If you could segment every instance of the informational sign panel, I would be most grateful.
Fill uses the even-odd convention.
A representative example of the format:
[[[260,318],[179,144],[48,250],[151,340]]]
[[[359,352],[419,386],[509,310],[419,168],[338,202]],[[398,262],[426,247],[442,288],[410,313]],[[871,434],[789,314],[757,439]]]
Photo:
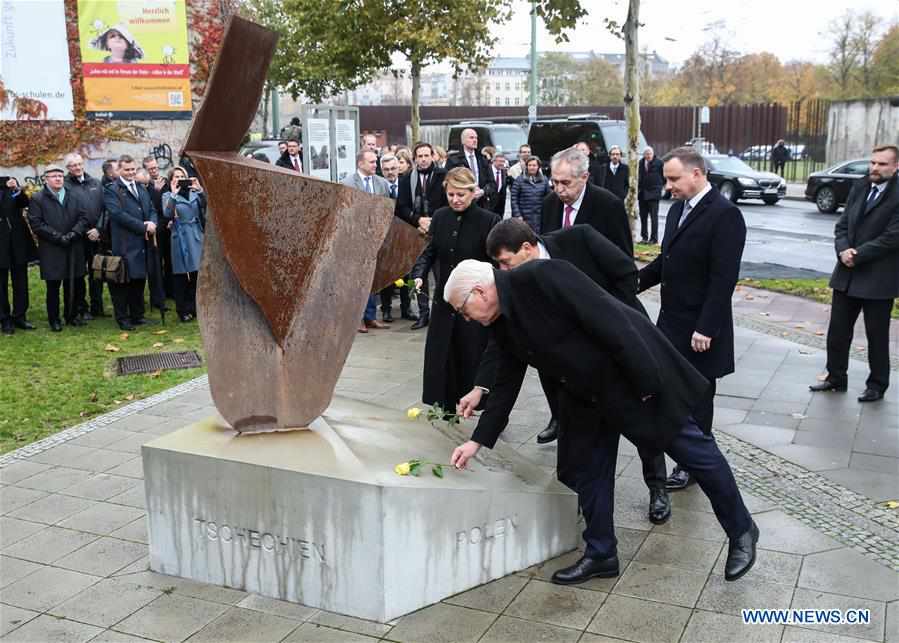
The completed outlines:
[[[189,119],[192,115],[187,21],[185,0],[78,0],[78,19],[87,113],[89,118],[142,119]]]
[[[357,132],[356,121],[352,119],[336,119],[336,138],[337,160],[337,182],[341,181],[348,175],[355,171],[355,158],[357,151],[357,143],[358,139]]]
[[[307,128],[304,134],[304,149],[307,154],[306,161],[311,176],[325,180],[331,180],[331,156],[332,152],[331,143],[330,120],[326,118],[309,118]]]
[[[0,120],[74,120],[64,0],[0,0]]]

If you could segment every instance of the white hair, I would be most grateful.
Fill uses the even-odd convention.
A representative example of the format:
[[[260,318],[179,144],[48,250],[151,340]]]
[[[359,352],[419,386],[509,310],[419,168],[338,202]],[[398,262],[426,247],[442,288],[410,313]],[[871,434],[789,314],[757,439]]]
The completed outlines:
[[[75,161],[83,161],[82,157],[79,153],[75,152],[67,154],[64,158],[64,164],[66,167],[70,164]]]
[[[570,147],[553,155],[551,159],[551,167],[555,175],[555,167],[561,162],[568,163],[572,177],[581,176],[589,171],[589,160],[586,154],[574,147]]]
[[[459,263],[452,271],[445,285],[443,293],[444,301],[449,303],[455,301],[461,302],[475,286],[492,286],[495,282],[492,264],[472,259],[468,259]]]

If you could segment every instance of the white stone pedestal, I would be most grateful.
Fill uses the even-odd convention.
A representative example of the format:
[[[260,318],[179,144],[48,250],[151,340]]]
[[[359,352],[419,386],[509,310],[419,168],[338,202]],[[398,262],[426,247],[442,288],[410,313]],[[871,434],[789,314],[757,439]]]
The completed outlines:
[[[149,520],[150,566],[154,571],[234,588],[367,619],[385,622],[460,592],[530,566],[575,548],[578,542],[576,497],[550,475],[501,443],[492,451],[483,449],[469,471],[457,472],[446,467],[444,479],[435,478],[426,467],[420,477],[400,477],[393,472],[395,464],[414,458],[447,463],[453,447],[466,438],[461,430],[436,429],[423,420],[408,420],[402,412],[336,397],[324,415],[307,431],[239,436],[219,420],[203,421],[157,439],[142,448]]]

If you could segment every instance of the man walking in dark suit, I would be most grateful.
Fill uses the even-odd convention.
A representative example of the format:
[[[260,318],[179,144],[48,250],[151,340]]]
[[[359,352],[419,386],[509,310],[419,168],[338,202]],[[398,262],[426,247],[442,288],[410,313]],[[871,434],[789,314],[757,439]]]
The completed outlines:
[[[598,180],[597,185],[605,188],[624,201],[629,190],[629,167],[625,164],[621,162],[622,156],[622,150],[617,146],[612,146],[609,151],[610,162],[601,166],[598,172]]]
[[[553,573],[552,582],[559,584],[582,583],[593,577],[617,577],[619,568],[613,518],[615,468],[620,434],[642,447],[661,449],[694,472],[729,540],[724,579],[737,580],[753,566],[759,531],[745,506],[730,467],[711,436],[703,433],[689,414],[709,382],[686,361],[645,315],[619,302],[569,262],[552,260],[530,261],[511,271],[494,271],[488,262],[463,261],[455,268],[444,289],[444,299],[464,318],[489,327],[500,351],[495,386],[470,440],[455,449],[449,462],[461,470],[483,445],[492,448],[506,426],[529,365],[545,372],[560,383],[561,424],[557,466],[557,479],[576,492],[585,523],[585,553],[576,563]],[[462,414],[471,416],[470,406]]]
[[[461,132],[461,140],[464,150],[449,155],[444,169],[448,172],[455,167],[466,167],[473,172],[478,188],[475,192],[476,204],[480,207],[488,209],[491,201],[494,197],[497,187],[490,165],[477,148],[478,144],[478,135],[474,129],[466,128]]]
[[[655,158],[653,149],[648,147],[644,150],[643,159],[639,164],[638,185],[638,203],[641,222],[641,243],[658,243],[658,215],[659,205],[665,180],[663,173],[663,162]],[[647,229],[648,222],[651,222],[651,230]]]
[[[34,326],[25,318],[29,306],[28,273],[28,261],[34,256],[35,250],[34,244],[23,217],[23,209],[29,206],[29,199],[14,177],[0,177],[0,324],[3,334],[13,334],[15,329],[33,330]],[[11,279],[12,286],[12,308],[10,304],[8,287]]]
[[[660,255],[639,272],[639,292],[661,283],[661,309],[656,324],[675,347],[712,384],[692,412],[696,422],[705,434],[710,434],[713,425],[715,380],[734,371],[734,330],[731,298],[738,278],[746,234],[745,222],[739,209],[710,185],[707,179],[704,158],[691,147],[680,147],[665,156],[664,172],[673,198],[680,199],[669,209]],[[693,480],[687,469],[677,466],[668,481],[669,489],[684,489]]]
[[[487,237],[487,254],[497,262],[501,270],[510,270],[529,261],[540,259],[562,259],[571,263],[619,301],[645,316],[646,312],[636,295],[637,271],[634,261],[608,240],[589,226],[582,225],[537,236],[526,222],[517,219],[508,219],[496,225]],[[671,512],[670,501],[665,487],[666,467],[663,452],[638,448],[643,468],[644,479],[650,491],[648,518],[656,524],[667,522]],[[489,390],[494,387],[495,373],[495,342],[490,342],[482,360],[482,366],[475,380],[475,388],[459,402],[462,409],[469,405],[477,409],[485,388]],[[540,380],[554,418],[560,417],[560,383],[540,371]],[[537,438],[538,443],[545,443],[556,439],[557,435],[547,436],[545,430]]]
[[[868,349],[869,374],[864,392],[858,398],[859,402],[881,401],[889,384],[890,367],[889,344],[890,318],[894,300],[899,294],[899,187],[897,183],[897,167],[899,163],[899,148],[892,144],[873,148],[867,177],[856,182],[851,191],[844,210],[835,227],[835,248],[838,260],[830,281],[833,292],[831,315],[827,337],[827,379],[808,388],[813,391],[847,391],[848,360],[854,328],[859,313],[863,311]]]
[[[497,152],[492,159],[491,170],[496,187],[496,191],[494,195],[490,209],[501,217],[505,214],[509,180],[506,159],[502,152]]]
[[[544,199],[541,216],[541,231],[545,233],[579,224],[589,225],[609,239],[628,256],[633,256],[633,241],[628,218],[622,201],[607,190],[588,183],[589,176],[587,156],[575,147],[555,153],[551,160],[551,167],[554,192]]]

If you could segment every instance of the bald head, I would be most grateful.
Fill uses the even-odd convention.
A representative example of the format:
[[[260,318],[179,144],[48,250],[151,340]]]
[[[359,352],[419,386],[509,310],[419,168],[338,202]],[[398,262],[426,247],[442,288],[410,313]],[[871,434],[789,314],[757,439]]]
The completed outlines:
[[[478,138],[477,132],[471,128],[465,128],[461,134],[461,141],[466,153],[469,152],[477,152]]]

